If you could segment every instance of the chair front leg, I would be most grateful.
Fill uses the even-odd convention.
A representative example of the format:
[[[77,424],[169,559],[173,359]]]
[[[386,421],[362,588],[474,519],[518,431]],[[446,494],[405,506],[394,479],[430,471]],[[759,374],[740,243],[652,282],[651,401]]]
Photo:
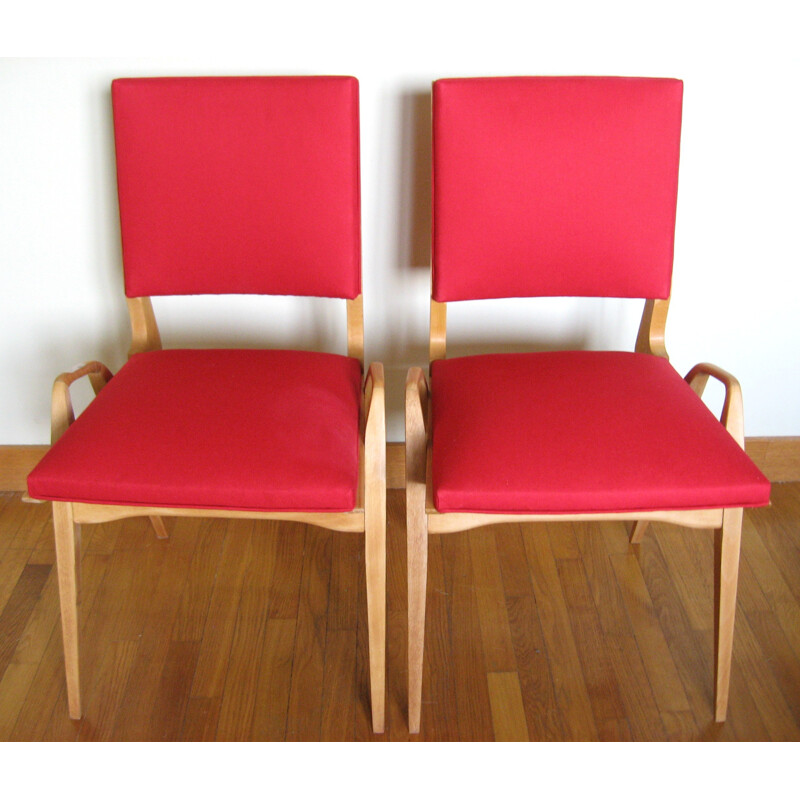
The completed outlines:
[[[419,733],[420,727],[425,623],[427,580],[428,541],[427,521],[423,501],[422,508],[408,494],[407,499],[407,548],[408,570],[408,682],[409,731],[412,735]]]
[[[420,726],[427,580],[428,534],[426,507],[426,476],[427,438],[425,426],[425,412],[427,408],[427,388],[424,375],[419,368],[413,368],[409,371],[406,386],[406,501],[407,523],[408,597],[408,697],[409,732],[413,734],[419,733]]]
[[[369,369],[365,387],[366,420],[364,453],[365,461],[365,561],[369,639],[370,679],[373,733],[383,733],[385,725],[385,664],[386,642],[386,444],[383,366],[374,362]]]
[[[77,526],[74,522],[71,503],[53,502],[53,513],[61,614],[69,715],[73,719],[81,719],[79,655],[78,594],[79,546]]]
[[[715,718],[718,723],[726,720],[729,690],[735,616],[743,514],[743,508],[724,509],[722,528],[715,532]]]

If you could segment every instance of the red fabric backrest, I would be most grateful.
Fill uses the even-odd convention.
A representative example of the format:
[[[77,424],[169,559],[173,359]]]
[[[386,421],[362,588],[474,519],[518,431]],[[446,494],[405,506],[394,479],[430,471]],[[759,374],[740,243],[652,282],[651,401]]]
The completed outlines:
[[[238,293],[301,295],[353,298],[360,293],[360,217],[358,81],[351,77],[215,77],[118,79],[112,85],[125,288],[127,296]]]
[[[442,301],[499,297],[574,296],[667,298],[670,292],[677,190],[683,82],[672,79],[569,77],[442,79],[433,85],[433,298]]]

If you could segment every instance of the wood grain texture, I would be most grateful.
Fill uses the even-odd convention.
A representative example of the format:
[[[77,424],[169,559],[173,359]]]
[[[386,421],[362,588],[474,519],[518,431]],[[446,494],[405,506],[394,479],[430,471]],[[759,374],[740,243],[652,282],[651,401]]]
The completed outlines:
[[[492,672],[487,675],[491,708],[493,729],[495,741],[525,741],[529,740],[519,679],[516,672]]]
[[[0,542],[11,542],[0,556],[0,586],[6,586],[0,618],[0,739],[5,740],[282,740],[288,738],[395,740],[513,739],[550,740],[800,740],[800,561],[791,531],[800,527],[800,484],[788,484],[775,490],[772,507],[745,512],[727,722],[714,723],[713,640],[713,534],[655,523],[638,546],[630,547],[622,523],[520,524],[429,539],[422,719],[419,735],[409,737],[406,703],[406,546],[403,493],[389,492],[387,544],[388,631],[386,727],[383,735],[372,734],[363,539],[357,534],[336,534],[294,522],[176,519],[169,540],[157,541],[145,517],[83,528],[80,623],[84,720],[68,719],[55,565],[41,562],[48,509],[21,503],[19,494],[0,496]]]

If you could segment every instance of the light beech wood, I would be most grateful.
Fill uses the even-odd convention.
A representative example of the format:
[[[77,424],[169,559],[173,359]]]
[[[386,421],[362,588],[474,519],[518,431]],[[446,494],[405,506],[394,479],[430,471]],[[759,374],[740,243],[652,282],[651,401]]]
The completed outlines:
[[[81,719],[80,677],[78,633],[78,583],[79,541],[76,535],[76,528],[70,503],[53,502],[53,510],[62,628],[62,635],[66,675],[69,714],[72,719]]]
[[[406,386],[406,490],[408,546],[409,638],[409,731],[419,731],[420,721],[428,535],[458,532],[498,524],[538,522],[565,522],[634,521],[629,543],[638,544],[651,522],[665,522],[697,529],[721,529],[718,562],[719,581],[717,622],[718,632],[715,650],[715,711],[718,721],[726,718],[739,548],[742,509],[706,509],[688,510],[656,509],[645,512],[574,514],[492,514],[464,512],[438,513],[433,502],[430,431],[426,429],[425,418],[430,402],[429,388],[420,369],[409,370]],[[744,448],[743,414],[740,385],[731,374],[711,364],[697,364],[686,377],[687,382],[700,395],[710,376],[724,383],[726,393],[721,422],[737,442]],[[646,299],[635,351],[668,359],[665,343],[665,330],[669,303],[668,299]],[[446,304],[431,300],[430,333],[430,360],[446,357]],[[739,533],[735,532],[737,513]]]
[[[431,362],[438,359],[442,359],[446,357],[446,321],[447,307],[446,303],[441,303],[431,299],[430,308],[430,334],[429,359]]]
[[[665,330],[670,298],[665,299],[646,299],[635,346],[635,352],[658,356],[669,360],[665,345]],[[631,533],[630,540],[631,544],[636,544],[640,542],[648,526],[648,522],[643,519],[634,523]]]
[[[357,509],[351,512],[268,512],[220,509],[185,508],[109,505],[82,503],[73,503],[75,518],[79,522],[87,524],[97,524],[126,518],[144,516],[189,517],[245,519],[279,520],[306,523],[333,530],[348,532],[364,532],[364,509]]]
[[[132,330],[132,342],[128,357],[138,353],[162,349],[161,339],[150,297],[137,297],[135,298],[127,298],[127,302]]]
[[[428,386],[422,369],[415,367],[409,370],[406,383],[406,502],[408,589],[408,644],[409,732],[415,734],[419,732],[420,727],[428,553],[428,516],[426,512],[426,462],[427,444],[426,419],[428,403]]]
[[[725,509],[721,526],[715,534],[715,718],[718,723],[726,720],[727,712],[736,604],[743,510],[739,508]],[[709,363],[701,363],[692,368],[686,377],[686,381],[701,397],[709,377],[714,377],[725,386],[725,396],[720,421],[741,447],[745,448],[742,392],[738,380],[726,370]]]
[[[112,374],[108,368],[99,361],[90,361],[67,373],[60,374],[54,381],[51,400],[51,444],[55,443],[72,423],[75,418],[69,388],[75,381],[84,376],[88,376],[96,396],[111,378]]]
[[[645,519],[638,519],[632,527],[629,540],[631,544],[639,544],[641,541],[649,525],[649,521]]]
[[[669,360],[665,345],[665,330],[670,299],[646,299],[643,314],[636,342],[635,352],[650,354]]]
[[[743,508],[725,509],[722,525],[715,533],[715,718],[717,722],[725,722],[727,714],[735,617],[743,514]]]
[[[607,520],[616,521],[646,520],[671,523],[698,529],[706,529],[718,526],[722,520],[722,511],[718,509],[705,509],[685,511],[677,510],[664,510],[660,511],[586,514],[484,514],[469,512],[453,512],[441,513],[428,507],[428,533],[433,534],[452,533],[490,525],[529,522],[583,522]]]
[[[720,381],[725,386],[725,397],[721,414],[720,421],[743,450],[745,446],[743,414],[743,405],[741,387],[738,381],[733,375],[719,367],[708,363],[700,363],[691,369],[685,379],[698,395],[702,396],[709,377],[713,377]]]
[[[168,539],[169,535],[167,531],[163,521],[160,517],[154,516],[150,516],[149,518],[152,525],[156,533],[157,538],[162,539]]]
[[[366,429],[364,450],[365,492],[364,520],[365,534],[365,561],[369,641],[369,656],[373,733],[383,733],[385,724],[386,599],[386,442],[384,370],[381,364],[374,363],[370,365],[365,384]]]
[[[347,316],[347,350],[348,356],[358,359],[361,363],[363,369],[364,361],[364,331],[363,308],[363,295],[359,294],[356,298],[346,300]]]

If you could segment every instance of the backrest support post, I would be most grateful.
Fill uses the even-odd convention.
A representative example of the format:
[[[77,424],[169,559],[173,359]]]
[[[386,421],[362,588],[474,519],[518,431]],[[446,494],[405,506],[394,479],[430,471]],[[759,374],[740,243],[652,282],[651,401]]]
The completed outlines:
[[[347,314],[347,353],[349,357],[358,359],[361,363],[363,370],[364,364],[364,332],[363,309],[363,295],[361,293],[353,299],[346,300]]]
[[[438,359],[444,359],[446,356],[446,320],[447,304],[431,299],[430,312],[430,333],[429,356],[431,362]]]
[[[669,298],[664,299],[646,299],[635,347],[636,353],[644,353],[653,355],[670,360],[665,347],[665,329],[669,304]]]
[[[127,301],[132,331],[132,341],[128,356],[143,352],[158,350],[162,348],[161,340],[150,297],[128,297]]]

